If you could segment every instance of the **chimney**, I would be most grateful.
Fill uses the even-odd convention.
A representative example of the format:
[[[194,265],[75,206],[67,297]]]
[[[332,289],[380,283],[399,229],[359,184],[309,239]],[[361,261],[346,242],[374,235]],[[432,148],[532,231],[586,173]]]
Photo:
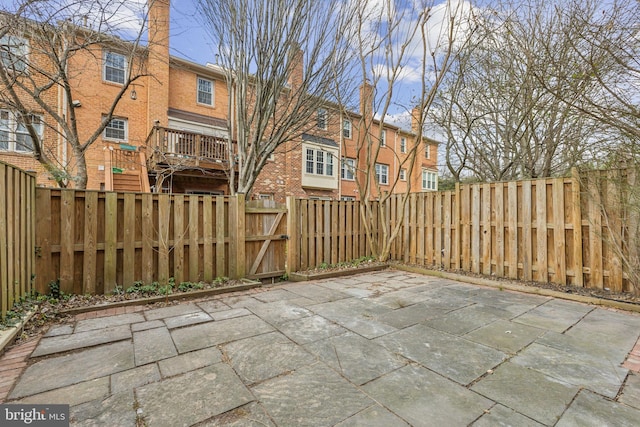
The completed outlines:
[[[423,132],[421,128],[421,120],[422,110],[421,106],[417,106],[412,109],[411,115],[411,130],[417,137],[421,137]]]
[[[299,88],[302,84],[304,76],[304,53],[302,49],[297,45],[292,46],[289,53],[290,57],[290,62],[291,72],[288,78],[289,85],[293,88]]]
[[[360,86],[360,112],[363,117],[369,118],[373,116],[373,112],[374,108],[373,104],[374,102],[374,89],[372,85],[366,81]]]
[[[168,118],[169,88],[169,26],[170,0],[148,0],[149,15],[148,20],[148,57],[147,70],[150,76],[147,80],[148,84],[148,109],[147,124],[149,129],[157,123],[163,126],[167,126]]]

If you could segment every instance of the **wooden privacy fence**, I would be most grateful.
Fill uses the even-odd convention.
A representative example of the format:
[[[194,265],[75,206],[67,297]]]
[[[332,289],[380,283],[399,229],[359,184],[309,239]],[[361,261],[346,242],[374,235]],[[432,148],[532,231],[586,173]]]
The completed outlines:
[[[35,239],[34,226],[35,204],[35,176],[9,165],[0,162],[0,306],[1,318],[4,318],[8,310],[12,308],[13,303],[29,293],[32,289],[32,277],[35,272],[34,258],[35,254]]]
[[[371,256],[370,237],[366,232],[360,213],[360,201],[315,200],[295,199],[289,196],[287,203],[290,221],[288,228],[290,236],[290,243],[288,255],[288,261],[289,271],[311,269],[324,264],[328,265],[351,261],[355,259],[367,256]],[[378,238],[379,221],[377,215],[377,202],[372,202],[375,206],[373,210],[376,215],[371,224],[373,232],[371,237]]]
[[[575,174],[572,178],[560,178],[463,185],[458,185],[455,191],[411,194],[404,212],[401,207],[401,196],[393,196],[388,206],[391,228],[400,221],[402,230],[392,246],[391,257],[395,260],[413,264],[441,267],[448,270],[460,270],[487,275],[530,281],[549,282],[594,288],[608,288],[614,291],[632,290],[618,249],[628,246],[629,233],[625,231],[621,220],[625,215],[610,202],[587,197],[590,188],[581,188],[580,178]],[[605,211],[609,213],[606,225],[602,218]]]
[[[36,222],[36,242],[38,253],[36,261],[36,284],[38,292],[48,293],[49,282],[59,280],[61,291],[78,294],[111,292],[118,286],[127,288],[137,281],[150,282],[167,282],[172,276],[177,283],[185,281],[210,281],[217,277],[269,277],[283,275],[284,269],[286,210],[282,208],[265,208],[252,205],[245,207],[244,195],[234,197],[137,193],[121,193],[37,188],[36,195],[38,214]]]

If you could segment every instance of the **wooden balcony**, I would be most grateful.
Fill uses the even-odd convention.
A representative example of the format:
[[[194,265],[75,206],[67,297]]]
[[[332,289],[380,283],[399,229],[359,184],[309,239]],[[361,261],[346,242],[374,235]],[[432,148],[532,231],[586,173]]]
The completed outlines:
[[[176,167],[180,169],[198,168],[224,170],[229,168],[229,144],[227,140],[219,137],[195,133],[187,131],[160,127],[154,127],[147,140],[147,148],[150,168],[165,166]],[[234,143],[232,147],[234,154],[236,148]]]

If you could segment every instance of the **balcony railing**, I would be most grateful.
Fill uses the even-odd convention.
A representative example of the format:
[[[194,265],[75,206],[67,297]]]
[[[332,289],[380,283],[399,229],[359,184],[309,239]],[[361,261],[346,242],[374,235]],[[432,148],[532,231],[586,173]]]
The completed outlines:
[[[155,127],[149,136],[147,144],[155,164],[165,163],[172,164],[181,164],[185,166],[206,167],[228,167],[229,155],[229,144],[227,140],[220,137],[161,127]]]

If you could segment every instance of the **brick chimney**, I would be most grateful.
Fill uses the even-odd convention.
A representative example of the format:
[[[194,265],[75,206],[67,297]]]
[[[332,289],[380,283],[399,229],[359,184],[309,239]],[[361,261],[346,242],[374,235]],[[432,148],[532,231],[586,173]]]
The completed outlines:
[[[288,81],[289,85],[293,88],[297,88],[301,86],[303,81],[304,75],[304,52],[298,45],[293,45],[289,53],[290,57],[290,62],[291,72],[289,76]]]
[[[167,126],[168,118],[169,88],[169,28],[170,0],[147,0],[149,10],[148,27],[148,71],[151,76],[147,79],[148,85],[148,103],[147,122],[149,129],[157,123],[162,126]]]
[[[420,128],[421,123],[420,122],[422,111],[421,107],[419,106],[415,106],[417,107],[414,107],[411,113],[411,129],[414,134],[416,134],[417,137],[421,137],[423,132]]]
[[[362,116],[366,118],[370,118],[373,116],[374,106],[374,87],[366,81],[360,86],[360,112]]]

